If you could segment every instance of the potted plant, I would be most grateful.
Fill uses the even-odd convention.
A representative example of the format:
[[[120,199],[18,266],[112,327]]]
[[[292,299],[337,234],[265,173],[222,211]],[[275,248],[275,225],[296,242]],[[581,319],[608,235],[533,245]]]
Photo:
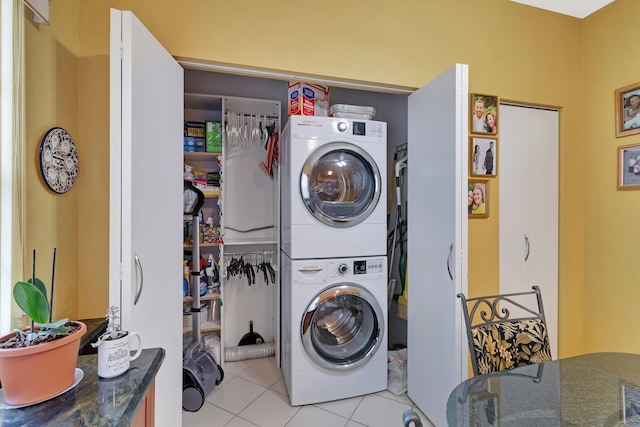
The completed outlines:
[[[55,248],[54,250],[52,274],[51,301],[47,300],[47,290],[43,282],[35,276],[35,249],[33,255],[33,275],[27,282],[19,281],[14,285],[13,296],[16,303],[31,320],[31,326],[22,330],[17,330],[0,338],[0,381],[2,385],[5,402],[10,405],[26,405],[46,400],[59,394],[71,386],[74,380],[80,341],[81,337],[86,333],[86,325],[81,322],[74,322],[64,319],[53,322],[51,320],[53,297],[53,272],[55,272]]]

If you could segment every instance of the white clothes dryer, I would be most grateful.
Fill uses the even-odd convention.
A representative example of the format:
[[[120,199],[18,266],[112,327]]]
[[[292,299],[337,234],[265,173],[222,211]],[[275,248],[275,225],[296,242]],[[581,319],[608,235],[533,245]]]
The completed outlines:
[[[357,256],[377,256],[386,254],[386,229],[387,127],[385,122],[329,117],[291,116],[283,132],[283,140],[280,148],[281,172],[281,202],[282,248],[291,259],[331,258]]]
[[[281,368],[292,405],[302,405],[347,398],[380,391],[387,388],[387,304],[386,289],[387,277],[386,256],[334,259],[292,260],[282,252],[281,272],[282,300],[282,341]]]

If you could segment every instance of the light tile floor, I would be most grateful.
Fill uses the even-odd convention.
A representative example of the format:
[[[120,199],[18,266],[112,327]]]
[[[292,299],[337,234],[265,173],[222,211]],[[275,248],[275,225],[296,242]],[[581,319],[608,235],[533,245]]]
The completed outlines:
[[[208,395],[202,408],[197,412],[183,412],[183,426],[188,427],[350,427],[402,427],[402,413],[407,409],[413,409],[418,412],[425,427],[432,426],[427,418],[405,394],[397,396],[387,391],[336,401],[295,407],[290,405],[283,377],[273,357],[226,363],[224,367],[225,376],[223,381],[213,392]]]

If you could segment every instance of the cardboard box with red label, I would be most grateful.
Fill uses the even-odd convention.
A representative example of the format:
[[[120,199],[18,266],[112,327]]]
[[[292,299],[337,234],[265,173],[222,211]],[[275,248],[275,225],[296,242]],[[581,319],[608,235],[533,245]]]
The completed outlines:
[[[316,116],[328,116],[329,104],[329,89],[324,86],[296,81],[290,81],[288,87],[288,112],[289,116],[293,115]]]

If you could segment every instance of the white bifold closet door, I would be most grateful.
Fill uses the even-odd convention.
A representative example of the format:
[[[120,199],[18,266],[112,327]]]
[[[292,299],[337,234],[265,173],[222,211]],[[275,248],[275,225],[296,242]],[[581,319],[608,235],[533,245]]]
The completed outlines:
[[[111,9],[110,65],[110,199],[109,304],[120,307],[122,329],[140,333],[143,348],[162,347],[165,351],[165,358],[156,378],[155,421],[160,426],[181,426],[182,368],[182,292],[179,284],[182,280],[182,198],[183,70],[171,56],[132,13]]]
[[[500,294],[530,290],[532,285],[537,285],[541,288],[553,359],[557,359],[558,341],[558,176],[559,128],[558,111],[554,110],[501,104],[499,114],[499,223],[499,270]]]
[[[461,304],[456,295],[460,292],[467,293],[467,243],[468,229],[467,198],[468,154],[467,149],[468,127],[468,65],[456,64],[411,95],[408,101],[408,265],[408,292],[409,296],[407,328],[408,354],[408,395],[436,426],[446,426],[446,405],[450,392],[463,380],[467,378],[468,354]]]

